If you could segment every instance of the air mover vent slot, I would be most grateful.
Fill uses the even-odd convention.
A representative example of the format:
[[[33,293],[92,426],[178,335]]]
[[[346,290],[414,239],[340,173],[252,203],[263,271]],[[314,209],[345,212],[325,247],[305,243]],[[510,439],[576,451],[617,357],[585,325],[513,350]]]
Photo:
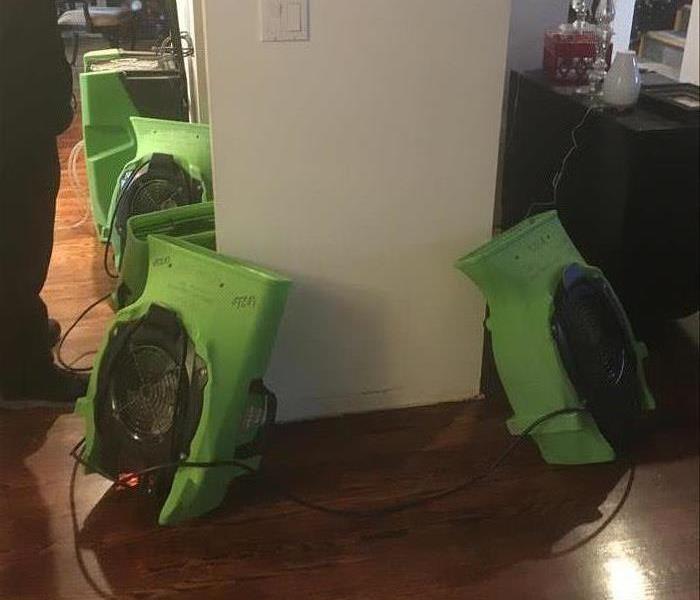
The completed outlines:
[[[198,234],[213,232],[215,225],[214,219],[200,220],[167,221],[152,227],[146,228],[142,231],[134,231],[135,237],[142,241],[146,239],[148,235],[163,234],[175,237],[181,237]]]

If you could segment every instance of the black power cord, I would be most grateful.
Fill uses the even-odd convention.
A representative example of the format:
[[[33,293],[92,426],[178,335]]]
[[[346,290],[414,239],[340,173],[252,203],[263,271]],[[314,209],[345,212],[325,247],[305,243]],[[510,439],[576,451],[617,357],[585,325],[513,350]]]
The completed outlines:
[[[110,220],[103,259],[103,264],[104,270],[108,277],[112,279],[119,279],[119,274],[112,271],[109,266],[109,251],[117,217],[120,207],[128,189],[135,180],[138,175],[148,163],[147,162],[134,168],[130,173],[118,197],[112,216]],[[57,347],[56,354],[56,359],[60,366],[69,371],[76,373],[89,373],[93,367],[77,368],[65,361],[62,355],[62,349],[65,342],[69,335],[82,319],[99,304],[110,298],[111,293],[109,293],[87,306],[64,334],[61,339]],[[182,191],[182,188],[177,188],[173,193],[168,200]]]
[[[567,548],[551,552],[550,557],[556,558],[570,554],[589,543],[605,530],[617,516],[627,502],[632,489],[636,474],[636,464],[632,459],[628,457],[627,481],[625,487],[621,496],[614,508],[609,514],[595,530],[583,537],[583,538]]]
[[[588,412],[585,408],[576,407],[556,410],[539,417],[520,433],[512,443],[481,473],[471,477],[456,485],[445,489],[399,500],[394,503],[375,508],[359,509],[342,509],[313,502],[279,486],[278,491],[289,500],[303,507],[329,514],[354,517],[369,517],[385,515],[424,505],[464,490],[492,474],[524,441],[535,429],[545,422],[562,415]],[[127,475],[121,478],[116,478],[105,473],[83,459],[83,448],[85,441],[84,437],[70,452],[70,456],[79,463],[111,480],[117,487],[132,488],[129,482],[137,479],[144,475],[160,471],[184,467],[203,468],[238,467],[250,474],[257,474],[256,470],[245,463],[236,459],[201,462],[197,461],[175,461],[152,466]]]
[[[74,321],[61,338],[56,350],[56,360],[62,368],[74,373],[89,373],[92,369],[92,367],[77,368],[73,366],[75,362],[68,364],[62,356],[62,350],[66,340],[70,334],[83,318],[97,306],[110,298],[111,293],[108,293],[87,306]],[[112,272],[109,266],[109,250],[118,211],[124,195],[124,191],[132,183],[141,167],[134,169],[130,174],[118,198],[109,226],[107,240],[106,239],[103,261],[104,270],[107,276],[112,279],[118,279],[119,275]],[[95,352],[91,351],[79,358],[84,357]]]
[[[454,486],[426,494],[398,501],[388,505],[374,509],[340,509],[326,506],[311,502],[292,493],[282,490],[285,496],[290,500],[304,507],[331,514],[362,517],[379,516],[399,512],[404,510],[421,506],[465,490],[480,481],[486,478],[498,469],[509,456],[520,446],[537,427],[555,417],[568,414],[585,413],[586,409],[577,407],[556,410],[539,417],[517,436],[495,460],[482,472],[469,478]]]
[[[71,372],[78,373],[87,373],[91,371],[92,367],[77,368],[65,361],[62,355],[62,352],[65,342],[71,333],[87,314],[100,304],[110,298],[111,294],[109,293],[99,298],[86,307],[74,321],[62,336],[56,349],[56,359],[60,366]]]
[[[541,417],[527,427],[481,475],[473,477],[456,486],[421,497],[411,499],[371,511],[357,511],[333,508],[308,501],[290,492],[283,492],[286,497],[299,505],[326,513],[344,516],[379,516],[407,508],[414,507],[465,489],[477,481],[484,478],[493,472],[524,440],[535,429],[544,422],[559,415],[588,412],[582,408],[556,410]],[[75,497],[75,485],[77,477],[78,466],[82,464],[106,477],[117,485],[127,485],[118,479],[100,471],[82,459],[85,437],[75,445],[69,455],[75,459],[69,486],[69,496],[74,548],[79,568],[86,582],[100,598],[116,598],[100,587],[90,573],[83,558],[78,539],[79,527]],[[634,479],[635,467],[633,461],[630,465],[628,480],[621,498],[614,509],[596,530],[569,548],[553,553],[552,557],[563,556],[577,550],[600,534],[614,519],[621,510],[630,494]],[[251,473],[256,471],[240,461],[216,461],[209,463],[192,463],[182,462],[156,466],[140,472],[150,472],[175,466],[190,466],[204,468],[213,468],[219,466],[238,466]]]
[[[72,470],[69,488],[69,501],[71,520],[73,532],[73,545],[77,563],[81,573],[86,582],[90,587],[100,598],[109,599],[115,598],[112,594],[102,589],[91,575],[89,570],[86,565],[79,544],[78,535],[80,530],[78,520],[75,497],[75,486],[79,464],[80,463],[76,461]],[[73,450],[77,451],[79,444]]]
[[[121,189],[111,218],[110,220],[103,259],[103,268],[108,277],[112,279],[118,279],[120,274],[112,272],[109,266],[109,251],[116,221],[117,216],[122,202],[131,184],[135,181],[137,174],[141,172],[146,163],[137,166],[130,172],[126,182],[122,185],[118,182]]]

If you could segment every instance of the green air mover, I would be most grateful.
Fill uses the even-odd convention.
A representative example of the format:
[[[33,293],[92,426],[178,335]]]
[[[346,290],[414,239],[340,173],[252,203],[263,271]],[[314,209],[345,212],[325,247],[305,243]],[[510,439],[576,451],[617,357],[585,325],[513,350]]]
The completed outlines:
[[[214,203],[199,203],[136,216],[128,219],[125,249],[122,256],[119,281],[112,299],[113,305],[118,309],[133,303],[142,294],[146,284],[148,269],[148,235],[157,234],[180,238],[196,245],[216,250]]]
[[[125,164],[135,156],[136,142],[129,119],[134,116],[140,116],[182,121],[188,121],[186,86],[183,69],[178,59],[172,55],[143,52],[129,52],[113,49],[85,53],[84,61],[85,72],[80,75],[82,122],[85,147],[86,165],[93,218],[101,240],[107,239],[108,210],[117,179]]]
[[[556,214],[552,211],[528,219],[458,261],[457,266],[477,284],[486,297],[489,310],[486,326],[490,333],[496,367],[514,413],[507,425],[511,433],[517,434],[546,413],[565,408],[586,407],[588,412],[559,415],[539,427],[532,435],[545,461],[564,464],[592,463],[613,460],[617,450],[624,445],[636,415],[643,409],[653,409],[654,401],[645,383],[642,362],[646,349],[635,340],[622,307],[601,272],[586,265],[564,230]]]
[[[151,493],[165,496],[159,519],[160,524],[170,524],[205,513],[220,504],[232,479],[243,472],[241,467],[198,468],[190,466],[172,466],[173,461],[206,463],[236,459],[255,469],[259,464],[265,431],[275,418],[276,402],[262,383],[291,282],[276,274],[177,239],[153,235],[148,239],[150,267],[145,291],[135,303],[117,313],[98,354],[86,397],[79,400],[75,410],[85,418],[86,438],[82,459],[94,470],[123,481],[126,476],[132,484]],[[169,464],[169,469],[157,468],[137,478],[134,473]]]
[[[127,231],[127,223],[132,216],[154,212],[178,206],[190,205],[211,199],[212,180],[209,129],[208,125],[139,118],[134,117],[131,121],[137,142],[136,157],[126,164],[114,190],[109,212],[109,225],[108,242],[113,246],[116,265],[120,267]]]

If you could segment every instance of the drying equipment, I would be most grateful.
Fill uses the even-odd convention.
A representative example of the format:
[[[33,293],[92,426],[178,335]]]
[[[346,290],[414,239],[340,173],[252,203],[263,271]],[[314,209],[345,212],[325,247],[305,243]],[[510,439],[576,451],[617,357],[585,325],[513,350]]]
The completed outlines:
[[[561,225],[554,210],[524,221],[458,261],[456,266],[477,284],[486,297],[489,313],[485,324],[491,336],[495,364],[514,413],[507,423],[511,434],[518,434],[539,417],[556,409],[586,407],[586,412],[559,415],[545,423],[532,434],[544,459],[550,463],[572,464],[612,461],[628,440],[633,423],[640,412],[654,407],[654,401],[646,385],[642,363],[647,351],[634,337],[623,308],[601,271],[586,264]]]
[[[75,410],[84,418],[86,430],[83,460],[93,470],[164,498],[158,522],[170,524],[205,513],[220,504],[232,479],[244,472],[242,467],[222,466],[207,468],[172,465],[182,461],[206,463],[236,459],[255,469],[259,464],[266,430],[275,419],[276,401],[262,383],[291,281],[271,272],[181,240],[156,235],[149,237],[149,273],[145,291],[135,303],[118,312],[96,358],[86,397],[79,400]],[[156,468],[137,477],[133,474],[152,467]]]
[[[186,77],[182,57],[172,53],[130,52],[117,49],[108,49],[86,53],[84,57],[84,72],[80,74],[81,107],[86,163],[92,214],[100,239],[106,239],[108,223],[108,210],[117,179],[125,164],[135,157],[136,141],[129,119],[138,116],[181,121],[189,121]],[[180,25],[173,23],[173,31],[177,31]]]
[[[113,247],[116,266],[120,269],[122,255],[126,241],[128,220],[134,216],[197,203],[211,199],[211,163],[209,125],[140,118],[131,118],[132,127],[137,141],[136,157],[125,166],[114,191],[109,212],[108,242]]]
[[[158,234],[185,240],[196,245],[205,247],[211,250],[216,250],[214,203],[208,202],[168,209],[158,212],[134,216],[128,220],[126,238],[117,287],[112,297],[112,303],[115,308],[120,309],[136,301],[142,294],[146,284],[148,269],[148,236]]]

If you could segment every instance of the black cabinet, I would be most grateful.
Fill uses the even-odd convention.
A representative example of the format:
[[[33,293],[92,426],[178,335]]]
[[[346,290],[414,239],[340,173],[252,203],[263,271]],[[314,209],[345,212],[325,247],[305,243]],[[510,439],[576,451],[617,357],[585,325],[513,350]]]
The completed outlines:
[[[502,195],[496,225],[503,229],[514,225],[527,215],[553,208],[555,198],[553,180],[572,144],[571,131],[588,115],[576,135],[578,149],[569,157],[556,194],[556,206],[563,224],[581,252],[588,261],[601,267],[613,284],[635,323],[684,316],[695,312],[698,306],[699,142],[697,124],[672,120],[639,107],[623,112],[593,109],[589,100],[550,85],[542,72],[512,73],[509,91],[509,113],[502,169]],[[651,82],[660,83],[657,75]]]

